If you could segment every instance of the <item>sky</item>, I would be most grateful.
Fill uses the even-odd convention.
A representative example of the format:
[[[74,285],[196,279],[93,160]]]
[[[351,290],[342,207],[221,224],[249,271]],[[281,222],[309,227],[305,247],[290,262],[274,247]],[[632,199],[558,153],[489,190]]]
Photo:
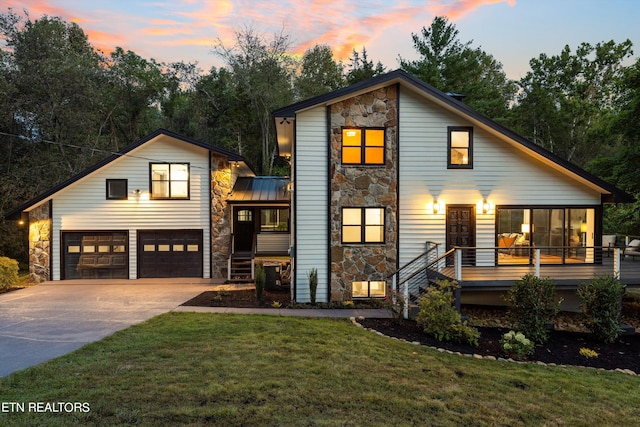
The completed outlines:
[[[10,7],[19,14],[26,8],[32,21],[45,15],[58,17],[77,24],[84,30],[93,46],[107,53],[118,47],[129,50],[146,59],[153,58],[160,62],[196,62],[203,71],[225,65],[212,51],[217,39],[226,47],[234,46],[234,33],[248,27],[270,39],[273,34],[283,32],[291,37],[291,53],[301,54],[318,43],[331,46],[336,58],[347,63],[352,51],[366,48],[369,60],[382,63],[388,71],[399,68],[398,56],[406,60],[419,59],[412,42],[412,34],[419,34],[423,27],[429,27],[435,16],[446,16],[459,32],[458,37],[463,42],[472,41],[472,47],[479,47],[502,63],[507,77],[518,80],[529,71],[529,61],[543,53],[550,55],[559,54],[566,44],[573,50],[582,42],[595,43],[613,40],[619,43],[630,38],[636,51],[633,61],[640,56],[640,26],[636,22],[640,14],[640,0],[338,0],[228,0],[216,1],[194,0],[0,0],[0,13],[6,13]]]

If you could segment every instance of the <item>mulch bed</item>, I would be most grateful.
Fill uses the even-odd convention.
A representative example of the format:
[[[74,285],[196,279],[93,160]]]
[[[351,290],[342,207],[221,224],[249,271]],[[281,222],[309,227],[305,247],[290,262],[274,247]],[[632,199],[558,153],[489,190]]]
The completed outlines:
[[[621,336],[614,344],[606,344],[593,340],[581,323],[582,319],[580,313],[561,313],[553,320],[559,330],[549,330],[549,341],[543,345],[537,345],[534,353],[527,361],[539,361],[548,364],[585,366],[610,370],[626,369],[640,374],[640,334],[627,335]],[[462,313],[469,318],[469,322],[478,328],[481,334],[478,347],[464,344],[441,342],[425,334],[413,320],[377,319],[365,319],[357,321],[363,326],[381,332],[385,335],[465,354],[474,354],[499,358],[507,358],[500,346],[500,337],[512,328],[507,311],[502,308],[465,306]],[[261,308],[274,307],[274,302],[279,303],[282,308],[291,307],[290,291],[285,289],[276,291],[265,290],[262,299],[258,302],[254,288],[253,289],[229,290],[207,291],[181,305],[190,306]],[[640,322],[640,303],[626,302],[623,306],[623,322],[639,328]],[[581,348],[587,348],[598,353],[598,357],[587,358],[579,354]]]

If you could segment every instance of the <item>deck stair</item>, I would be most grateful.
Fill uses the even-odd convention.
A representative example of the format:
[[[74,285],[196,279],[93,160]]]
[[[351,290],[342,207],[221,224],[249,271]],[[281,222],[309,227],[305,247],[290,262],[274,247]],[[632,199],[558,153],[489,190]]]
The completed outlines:
[[[251,252],[238,252],[240,253],[235,253],[231,256],[230,271],[228,281],[232,283],[239,283],[252,282],[253,270],[253,256]]]
[[[429,286],[433,284],[438,280],[454,280],[454,268],[450,266],[453,260],[454,250],[451,250],[440,256],[438,254],[438,244],[427,242],[427,250],[423,253],[406,264],[397,271],[391,277],[393,283],[393,287],[399,295],[407,300],[407,314],[409,318],[414,318],[419,311],[418,302],[420,298],[427,290]],[[460,306],[460,294],[458,290],[456,294],[456,307],[459,312]]]

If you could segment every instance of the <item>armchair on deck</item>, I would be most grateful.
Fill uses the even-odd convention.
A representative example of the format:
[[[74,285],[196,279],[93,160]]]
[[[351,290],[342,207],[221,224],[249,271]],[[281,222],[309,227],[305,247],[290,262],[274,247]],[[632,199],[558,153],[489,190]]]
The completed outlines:
[[[636,256],[640,256],[640,240],[638,239],[633,239],[626,247],[623,252],[625,259],[626,257],[627,256],[631,256],[634,260]]]

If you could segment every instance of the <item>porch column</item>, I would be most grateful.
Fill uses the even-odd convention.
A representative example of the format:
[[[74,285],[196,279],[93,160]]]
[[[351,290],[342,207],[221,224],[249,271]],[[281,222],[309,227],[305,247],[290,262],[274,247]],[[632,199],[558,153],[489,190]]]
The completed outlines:
[[[621,271],[621,248],[615,247],[614,249],[613,270],[613,276],[618,280],[620,280]]]

